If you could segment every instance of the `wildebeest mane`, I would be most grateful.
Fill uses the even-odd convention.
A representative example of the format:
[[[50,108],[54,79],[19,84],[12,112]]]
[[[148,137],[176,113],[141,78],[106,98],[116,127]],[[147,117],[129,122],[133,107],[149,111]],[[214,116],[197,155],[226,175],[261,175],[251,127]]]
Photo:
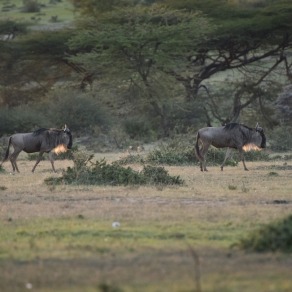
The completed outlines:
[[[37,136],[43,133],[44,132],[50,130],[46,128],[40,128],[36,130],[33,132],[34,137],[35,136]]]
[[[251,130],[253,129],[243,124],[235,123],[230,123],[224,126],[225,131],[226,130],[234,130],[232,129],[243,127],[249,130]]]

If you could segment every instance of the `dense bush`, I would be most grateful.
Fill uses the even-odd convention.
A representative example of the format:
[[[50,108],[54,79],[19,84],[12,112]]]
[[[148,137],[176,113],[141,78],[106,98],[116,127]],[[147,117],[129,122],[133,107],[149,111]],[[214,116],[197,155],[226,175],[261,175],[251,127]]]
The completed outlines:
[[[160,164],[175,165],[185,165],[197,163],[199,162],[195,156],[194,143],[182,137],[178,137],[166,145],[161,144],[160,146],[148,154],[145,160],[148,163]],[[217,149],[213,147],[210,147],[206,157],[208,165],[219,165],[223,162],[225,155],[226,149]],[[225,165],[237,165],[236,161],[230,158]]]
[[[47,103],[43,105],[46,109],[46,114],[51,121],[56,125],[64,125],[65,122],[71,130],[77,131],[85,133],[91,133],[96,126],[106,126],[108,123],[105,110],[99,102],[91,96],[87,94],[83,94],[78,91],[68,90],[59,90],[53,92],[49,97]]]
[[[30,13],[35,12],[39,12],[40,10],[40,5],[39,5],[37,0],[23,0],[24,7],[23,5],[22,9],[22,12]]]
[[[158,148],[155,149],[147,155],[146,160],[146,162],[150,163],[161,164],[174,165],[191,164],[196,162],[195,156],[194,153],[194,146],[188,143],[183,141],[176,140],[166,145],[161,144]]]
[[[136,171],[129,167],[125,168],[116,163],[109,164],[104,160],[93,162],[92,163],[93,155],[89,155],[85,152],[80,151],[74,154],[74,168],[69,167],[63,174],[62,178],[49,178],[44,181],[48,184],[54,184],[63,183],[67,184],[110,185],[138,185],[145,184],[166,185],[183,184],[183,181],[178,177],[170,176],[166,170],[162,167],[145,166],[141,172]]]
[[[286,126],[280,126],[282,127],[275,128],[271,134],[270,147],[273,151],[288,151],[292,149],[292,135],[290,135],[291,131],[292,131],[292,127]]]
[[[194,144],[183,138],[179,138],[177,139],[173,139],[170,143],[166,144],[162,144],[152,151],[145,156],[137,155],[130,155],[119,160],[119,164],[143,163],[173,165],[185,165],[196,164],[199,162],[195,156]],[[218,166],[216,165],[221,165],[225,157],[226,149],[219,149],[212,147],[210,147],[206,155],[207,165]],[[264,151],[252,151],[248,152],[244,152],[244,156],[247,161],[266,161],[270,160],[269,154]],[[233,150],[225,165],[234,166],[238,165],[240,159],[239,154],[237,150]]]
[[[0,135],[7,134],[12,134],[16,132],[27,132],[31,131],[36,128],[36,126],[40,127],[45,126],[48,122],[42,113],[36,109],[28,105],[26,106],[21,106],[9,108],[10,107],[5,107],[0,109]]]
[[[129,118],[124,121],[123,126],[125,131],[129,136],[132,139],[144,140],[145,139],[152,140],[153,136],[155,136],[154,132],[151,127],[151,125],[148,120],[144,120],[140,118]]]
[[[292,215],[288,216],[288,217],[273,223],[264,226],[251,234],[246,238],[242,239],[239,244],[239,247],[246,250],[261,252],[276,251],[288,252],[292,252]]]

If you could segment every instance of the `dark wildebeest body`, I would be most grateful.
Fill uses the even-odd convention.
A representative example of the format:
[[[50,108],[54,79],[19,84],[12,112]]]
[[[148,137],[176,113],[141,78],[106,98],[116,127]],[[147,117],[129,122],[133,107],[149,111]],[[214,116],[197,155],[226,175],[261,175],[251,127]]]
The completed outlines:
[[[266,148],[266,138],[263,129],[257,124],[255,128],[250,128],[242,124],[230,123],[225,126],[219,127],[208,127],[200,129],[197,134],[197,138],[195,146],[195,151],[196,155],[200,162],[201,171],[207,171],[206,167],[206,163],[205,156],[207,152],[210,145],[211,145],[217,148],[224,148],[228,147],[224,160],[221,166],[222,171],[226,161],[230,154],[231,149],[238,149],[245,170],[248,170],[245,164],[243,152],[244,150],[244,146],[251,144],[259,148]],[[200,149],[199,144],[202,144]]]
[[[27,153],[32,153],[39,152],[39,155],[35,164],[31,172],[33,172],[40,161],[42,157],[43,153],[49,153],[49,158],[54,172],[56,172],[54,167],[53,150],[58,146],[63,145],[68,149],[72,148],[72,135],[69,129],[65,124],[65,129],[48,129],[42,128],[30,133],[20,133],[10,136],[8,145],[5,156],[1,164],[9,158],[11,162],[13,170],[19,172],[16,160],[20,152],[23,151]],[[14,149],[13,154],[9,155],[10,144]]]

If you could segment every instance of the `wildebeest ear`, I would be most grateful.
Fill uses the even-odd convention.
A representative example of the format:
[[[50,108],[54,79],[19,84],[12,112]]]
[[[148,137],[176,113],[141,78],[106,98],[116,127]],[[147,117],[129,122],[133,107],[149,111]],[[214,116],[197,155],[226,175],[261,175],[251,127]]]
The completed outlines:
[[[257,122],[255,129],[257,130],[259,127],[259,123]]]
[[[63,131],[64,131],[65,133],[68,128],[66,124],[65,123]]]

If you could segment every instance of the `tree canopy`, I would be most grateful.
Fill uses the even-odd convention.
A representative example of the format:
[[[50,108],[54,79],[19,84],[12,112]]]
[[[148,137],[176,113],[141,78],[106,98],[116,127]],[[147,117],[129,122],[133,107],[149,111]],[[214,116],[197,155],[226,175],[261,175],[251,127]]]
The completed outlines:
[[[277,123],[273,113],[275,109],[274,102],[280,87],[291,82],[292,6],[291,1],[281,0],[242,1],[220,0],[170,0],[145,1],[131,0],[115,1],[70,0],[76,9],[81,12],[73,30],[61,29],[54,31],[30,32],[27,25],[8,21],[0,23],[1,35],[12,32],[17,36],[12,40],[0,40],[0,58],[2,75],[0,83],[2,105],[17,106],[36,101],[46,95],[58,83],[74,84],[75,88],[85,90],[88,83],[93,90],[95,84],[99,84],[99,90],[115,89],[118,95],[135,110],[137,116],[146,115],[153,128],[161,128],[164,135],[168,135],[170,129],[186,127],[198,122],[205,124],[222,124],[232,121],[240,121],[243,113],[262,113],[262,120],[271,127]]]

